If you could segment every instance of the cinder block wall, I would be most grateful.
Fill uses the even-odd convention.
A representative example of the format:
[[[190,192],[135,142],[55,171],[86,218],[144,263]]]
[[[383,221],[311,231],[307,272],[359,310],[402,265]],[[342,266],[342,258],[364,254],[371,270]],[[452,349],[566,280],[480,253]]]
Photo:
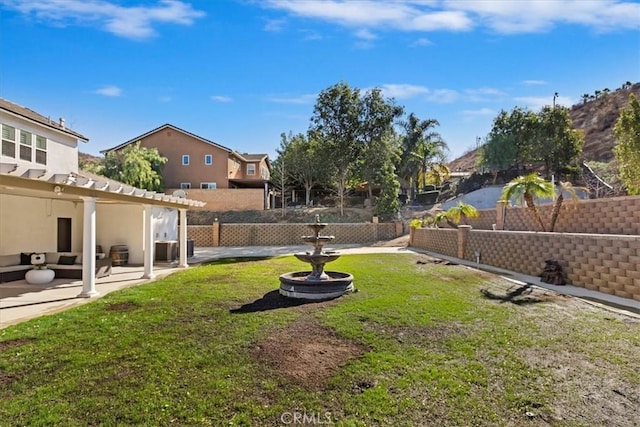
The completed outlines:
[[[187,237],[194,240],[194,246],[199,247],[207,247],[214,246],[213,241],[213,233],[211,225],[187,225]]]
[[[434,252],[453,257],[457,257],[457,238],[458,232],[456,229],[446,228],[421,228],[413,230],[412,246]]]
[[[587,200],[582,200],[576,203],[569,200],[565,200],[555,228],[554,232],[604,234],[640,235],[640,196],[627,196],[622,197]],[[519,231],[542,231],[527,208],[521,207],[507,207],[505,214],[505,225],[504,230]],[[497,223],[497,213],[495,209],[480,210],[481,218],[469,219],[468,223],[476,230],[492,230],[491,224]],[[538,207],[546,227],[549,226],[552,208],[551,204]]]
[[[271,223],[255,224],[230,224],[222,223],[220,227],[220,246],[266,246],[289,245],[300,245],[305,243],[301,237],[313,235],[313,231],[304,224],[275,224]],[[372,243],[379,240],[386,240],[398,237],[396,223],[342,223],[340,224],[330,224],[321,231],[320,235],[331,235],[336,237],[331,243],[338,244],[361,244]]]
[[[582,234],[584,233],[552,233],[508,231],[471,230],[464,245],[464,260],[476,261],[476,250],[480,255],[480,263],[538,277],[544,268],[544,260],[551,258],[558,259],[565,270],[568,282],[573,285],[640,301],[640,236]],[[415,229],[412,246],[450,256],[456,256],[456,251],[452,251],[451,247],[458,244],[457,230]],[[444,238],[449,242],[441,242]]]
[[[194,240],[195,246],[203,247],[212,246],[263,246],[300,245],[304,244],[302,236],[313,235],[313,231],[305,224],[277,224],[273,223],[253,224],[230,224],[223,223],[210,225],[187,225],[187,236]],[[331,243],[338,244],[363,244],[372,243],[381,240],[390,240],[403,234],[402,223],[343,223],[339,224],[330,224],[321,231],[320,235],[332,235],[336,237]]]

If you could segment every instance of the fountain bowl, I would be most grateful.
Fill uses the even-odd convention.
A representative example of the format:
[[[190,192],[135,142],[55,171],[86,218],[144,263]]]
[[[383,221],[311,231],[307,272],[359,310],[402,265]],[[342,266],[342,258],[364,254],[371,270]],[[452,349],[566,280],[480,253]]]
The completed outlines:
[[[329,277],[315,279],[311,277],[312,271],[299,271],[282,274],[280,277],[281,286],[279,291],[281,295],[292,298],[312,300],[324,300],[333,299],[354,290],[353,283],[353,276],[348,273],[329,271],[325,271],[323,274]]]

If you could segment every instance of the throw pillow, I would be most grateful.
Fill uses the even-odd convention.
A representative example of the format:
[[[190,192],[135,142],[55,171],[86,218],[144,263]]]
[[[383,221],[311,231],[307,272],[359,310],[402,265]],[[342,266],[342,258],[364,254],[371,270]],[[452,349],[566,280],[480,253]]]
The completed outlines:
[[[21,253],[20,256],[20,264],[23,265],[31,265],[31,255],[34,253]]]
[[[59,257],[58,264],[61,265],[73,265],[75,262],[76,256],[66,256],[62,255]]]

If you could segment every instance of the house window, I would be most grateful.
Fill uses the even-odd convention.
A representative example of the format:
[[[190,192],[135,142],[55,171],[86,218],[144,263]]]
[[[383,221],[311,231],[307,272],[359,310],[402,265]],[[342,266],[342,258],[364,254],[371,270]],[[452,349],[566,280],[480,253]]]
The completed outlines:
[[[212,165],[212,160],[213,162],[212,155],[208,154],[207,154],[204,159],[205,165]]]
[[[247,165],[247,175],[255,175],[256,173],[256,165],[252,163],[248,164]]]
[[[47,163],[47,140],[44,136],[36,135],[36,146],[35,159],[36,163],[44,165],[48,164]]]
[[[32,160],[32,134],[29,132],[20,129],[20,138],[19,155],[21,160],[30,161]]]
[[[189,155],[183,155],[182,158],[182,165],[189,165],[189,161],[190,161]]]
[[[189,182],[183,182],[181,183],[180,184],[180,189],[190,189],[191,187],[191,183]]]
[[[14,127],[3,124],[2,127],[2,155],[7,157],[16,158],[16,130]]]
[[[203,189],[216,189],[217,187],[217,186],[215,182],[205,182],[200,184],[200,188]]]

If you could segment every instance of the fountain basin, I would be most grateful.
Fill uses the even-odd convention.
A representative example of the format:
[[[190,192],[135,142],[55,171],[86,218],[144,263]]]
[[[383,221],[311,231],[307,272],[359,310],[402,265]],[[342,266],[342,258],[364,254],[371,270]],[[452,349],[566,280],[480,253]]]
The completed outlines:
[[[280,279],[281,284],[279,292],[286,297],[313,300],[323,300],[336,298],[346,293],[354,291],[353,282],[353,276],[347,273],[331,271],[325,271],[322,278],[312,278],[312,271],[300,271],[281,274]]]

